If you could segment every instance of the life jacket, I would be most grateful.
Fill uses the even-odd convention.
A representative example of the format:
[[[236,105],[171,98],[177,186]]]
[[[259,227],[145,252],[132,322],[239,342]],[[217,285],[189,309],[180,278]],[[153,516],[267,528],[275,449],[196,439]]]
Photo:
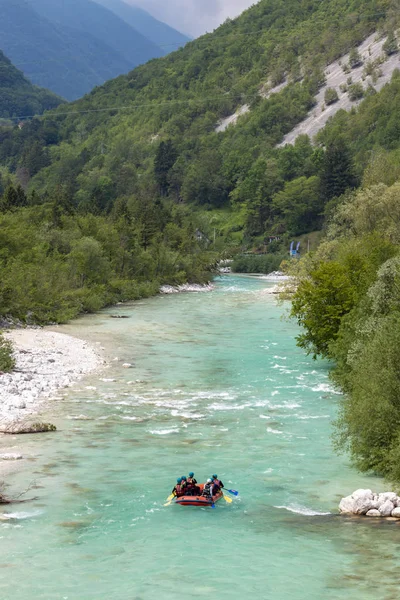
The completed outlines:
[[[206,483],[203,489],[203,496],[211,497],[211,491],[213,484],[211,483]]]
[[[194,478],[189,478],[188,477],[187,482],[190,486],[190,484],[196,485],[197,484],[197,480],[193,477]]]
[[[213,481],[214,485],[216,485],[219,489],[223,487],[222,482],[218,479],[217,479]]]
[[[177,484],[174,489],[175,489],[176,495],[179,496],[182,494],[182,486],[179,484]]]

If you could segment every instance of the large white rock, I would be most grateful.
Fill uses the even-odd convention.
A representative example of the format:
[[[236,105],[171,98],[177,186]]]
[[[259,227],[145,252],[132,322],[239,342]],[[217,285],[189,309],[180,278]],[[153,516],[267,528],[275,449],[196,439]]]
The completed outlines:
[[[366,516],[371,517],[381,517],[381,513],[376,509],[370,509],[366,514]]]
[[[350,495],[350,496],[345,497],[340,501],[339,508],[340,512],[344,514],[355,514],[356,506],[356,502],[354,498]]]
[[[392,517],[400,518],[400,507],[396,507],[398,508],[394,508],[391,514]]]
[[[367,500],[365,499],[373,500],[374,495],[371,489],[359,489],[354,492],[353,491],[352,497],[356,500],[360,499]]]
[[[380,515],[386,517],[391,516],[391,514],[394,509],[394,505],[390,500],[386,500],[379,508]]]
[[[393,492],[387,492],[383,493],[380,493],[378,497],[379,506],[380,505],[381,505],[388,500],[392,502],[396,507],[397,503],[397,495]]]

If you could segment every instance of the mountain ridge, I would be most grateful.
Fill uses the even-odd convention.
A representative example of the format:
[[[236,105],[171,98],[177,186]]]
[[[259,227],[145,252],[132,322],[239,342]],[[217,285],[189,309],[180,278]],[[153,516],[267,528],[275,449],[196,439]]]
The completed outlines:
[[[53,108],[64,102],[61,98],[49,91],[34,85],[25,77],[21,71],[16,68],[0,49],[0,118],[8,119],[22,116],[26,118]]]

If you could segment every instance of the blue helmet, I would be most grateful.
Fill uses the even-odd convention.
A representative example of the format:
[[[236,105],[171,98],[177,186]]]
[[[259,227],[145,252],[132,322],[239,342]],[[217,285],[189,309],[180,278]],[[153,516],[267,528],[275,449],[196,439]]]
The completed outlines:
[[[218,477],[215,473],[212,477],[214,478],[212,479],[218,479]]]
[[[186,476],[183,476],[181,479],[181,480],[186,481],[187,480]]]
[[[180,484],[182,480],[182,478],[177,478],[177,483]]]
[[[189,477],[193,477],[194,476],[194,472],[190,472],[189,475]]]

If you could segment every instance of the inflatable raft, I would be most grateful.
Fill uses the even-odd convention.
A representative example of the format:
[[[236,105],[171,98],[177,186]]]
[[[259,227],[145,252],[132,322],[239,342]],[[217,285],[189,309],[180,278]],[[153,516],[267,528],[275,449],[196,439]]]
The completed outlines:
[[[180,496],[175,499],[175,503],[178,504],[188,506],[210,506],[214,504],[218,501],[223,497],[223,492],[219,491],[218,493],[211,498],[208,498],[204,496],[199,495],[195,496],[190,496],[186,495]],[[201,492],[204,488],[204,484],[197,484]]]

